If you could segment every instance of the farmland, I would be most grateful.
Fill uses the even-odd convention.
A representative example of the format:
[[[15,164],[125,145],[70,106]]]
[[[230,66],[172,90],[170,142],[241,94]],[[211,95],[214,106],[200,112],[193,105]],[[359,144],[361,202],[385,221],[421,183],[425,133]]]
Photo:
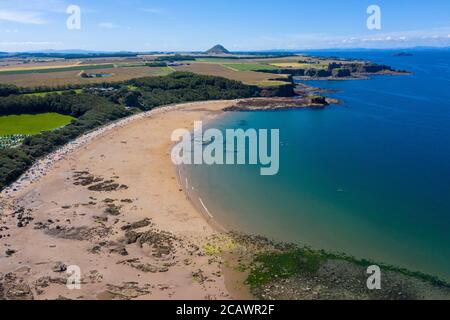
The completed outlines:
[[[290,62],[279,62],[277,63],[272,63],[271,66],[275,68],[286,68],[305,69],[312,69],[310,68],[319,69],[324,69],[328,66],[321,64],[310,64],[306,63]]]
[[[187,60],[182,59],[178,60],[176,56],[173,57],[174,61],[170,60],[170,55],[163,56],[167,59],[161,63],[168,66],[154,66],[150,65],[162,57],[158,55],[145,55],[131,58],[91,58],[71,60],[63,59],[33,62],[7,61],[4,66],[0,68],[0,84],[11,84],[21,87],[56,86],[94,84],[99,83],[124,81],[137,78],[167,75],[175,71],[186,71],[206,75],[219,76],[253,85],[264,86],[276,86],[285,84],[280,78],[288,78],[286,75],[260,72],[266,70],[276,70],[281,68],[270,63],[296,63],[299,59],[290,57],[281,59],[275,57],[262,59],[251,56],[240,56],[220,57],[202,56],[194,58],[189,56]],[[80,77],[82,71],[86,74],[108,74],[108,77]]]
[[[241,67],[241,70],[230,68],[226,64],[194,62],[187,65],[182,66],[174,67],[177,71],[186,71],[204,75],[210,75],[223,77],[234,80],[240,81],[246,84],[254,85],[258,85],[261,83],[268,83],[268,81],[274,81],[274,78],[288,78],[287,75],[278,75],[260,72],[256,72],[257,68],[251,67]],[[285,84],[282,80],[272,83],[276,85]],[[244,63],[240,63],[239,66],[244,65]],[[249,64],[251,66],[255,64]],[[253,68],[255,70],[250,70]],[[270,69],[270,66],[267,67]]]
[[[16,115],[0,116],[0,136],[17,135],[17,134],[26,135],[32,135],[37,134],[43,131],[49,131],[61,127],[70,123],[75,118],[68,116],[55,113],[42,113],[44,114],[29,115],[25,114],[21,115]]]
[[[334,69],[347,68],[351,62],[344,62],[333,59],[326,59],[297,55],[289,56],[221,55],[213,56],[209,55],[171,54],[138,55],[130,58],[104,57],[100,58],[58,59],[46,61],[11,60],[1,61],[0,74],[0,84],[11,84],[26,88],[33,88],[45,86],[60,87],[71,85],[85,85],[105,83],[111,83],[146,77],[164,76],[176,71],[182,71],[221,77],[242,82],[246,84],[263,87],[280,86],[291,82],[290,75],[318,78],[333,77],[332,70],[328,68],[330,64],[334,64]],[[335,70],[334,75],[341,77],[349,74],[348,70]]]
[[[103,69],[114,68],[114,64],[99,64],[97,65],[85,65],[67,66],[63,66],[47,68],[32,68],[12,69],[0,70],[0,75],[13,75],[19,74],[42,73],[62,72],[67,71],[76,71],[96,69]]]
[[[275,70],[278,69],[274,66],[267,64],[246,63],[240,63],[232,64],[226,63],[228,64],[224,64],[224,66],[237,71],[249,71],[268,70]]]
[[[66,71],[62,71],[47,73],[10,74],[6,75],[0,73],[0,83],[9,84],[13,84],[22,87],[34,87],[46,85],[53,86],[61,86],[73,84],[92,84],[105,82],[105,78],[82,78],[79,76],[80,72],[79,70]],[[113,82],[124,81],[136,78],[152,76],[158,76],[170,74],[173,70],[167,67],[161,68],[157,68],[142,66],[140,67],[121,67],[102,69],[95,69],[95,73],[109,73],[113,75],[107,78],[107,82]],[[87,70],[85,67],[83,70]]]

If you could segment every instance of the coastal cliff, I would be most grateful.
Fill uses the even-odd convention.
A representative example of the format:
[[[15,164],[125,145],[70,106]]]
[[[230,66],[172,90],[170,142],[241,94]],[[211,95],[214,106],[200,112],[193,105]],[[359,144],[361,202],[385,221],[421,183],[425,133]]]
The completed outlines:
[[[410,74],[406,71],[402,70],[396,70],[389,66],[366,62],[349,62],[341,63],[331,62],[324,68],[315,67],[305,68],[283,68],[277,69],[257,70],[260,72],[278,74],[287,74],[293,77],[299,77],[303,80],[326,79],[332,80],[335,79],[345,80],[360,79],[366,78],[371,75],[381,74],[388,75],[395,75]]]

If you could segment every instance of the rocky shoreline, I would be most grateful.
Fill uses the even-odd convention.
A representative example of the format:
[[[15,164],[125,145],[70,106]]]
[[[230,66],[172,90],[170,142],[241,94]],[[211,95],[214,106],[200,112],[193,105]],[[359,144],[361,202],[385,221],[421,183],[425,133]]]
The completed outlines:
[[[450,300],[450,285],[434,277],[417,272],[413,272],[392,266],[365,260],[359,260],[343,254],[335,254],[287,243],[280,243],[261,236],[230,232],[210,243],[211,252],[227,257],[228,261],[237,273],[245,274],[246,282],[255,298],[266,300],[431,300]],[[382,288],[378,290],[368,290],[367,285],[367,268],[372,265],[380,266],[382,274]]]
[[[242,100],[231,106],[224,109],[224,111],[229,112],[269,111],[276,111],[302,109],[306,108],[321,109],[333,104],[338,104],[341,102],[336,99],[324,97],[316,94],[311,94],[303,96],[299,96],[288,98],[259,98]]]

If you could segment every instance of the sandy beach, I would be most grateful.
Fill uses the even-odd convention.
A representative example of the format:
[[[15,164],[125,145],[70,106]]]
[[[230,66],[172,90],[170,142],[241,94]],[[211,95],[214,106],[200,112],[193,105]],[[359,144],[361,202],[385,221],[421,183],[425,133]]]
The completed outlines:
[[[20,299],[227,299],[233,298],[226,286],[221,258],[204,253],[204,245],[218,234],[203,215],[193,206],[179,185],[176,169],[170,158],[172,143],[170,139],[171,133],[178,128],[192,129],[194,120],[212,120],[237,101],[216,101],[185,104],[167,107],[128,118],[85,135],[37,163],[16,183],[1,194],[0,221],[0,275],[3,285],[0,289],[7,298]],[[67,269],[71,270],[75,265],[81,272],[81,289],[71,290],[67,286]]]

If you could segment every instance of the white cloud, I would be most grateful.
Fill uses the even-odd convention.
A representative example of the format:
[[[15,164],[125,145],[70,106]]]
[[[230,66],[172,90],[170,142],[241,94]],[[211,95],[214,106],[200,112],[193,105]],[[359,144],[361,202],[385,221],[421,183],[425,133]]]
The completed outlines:
[[[370,32],[363,34],[356,34],[345,36],[337,36],[330,34],[285,34],[267,35],[260,37],[258,43],[248,43],[240,48],[248,47],[248,49],[257,48],[257,49],[280,48],[284,49],[293,47],[296,49],[307,49],[328,48],[332,47],[339,48],[356,48],[360,47],[369,48],[386,48],[422,46],[449,46],[450,31],[450,27],[437,28],[418,30],[411,30],[392,32]]]
[[[42,18],[40,13],[36,12],[31,12],[11,10],[4,10],[0,9],[0,21],[4,21],[25,24],[33,24],[37,25],[42,24],[46,24],[47,22],[46,20]]]

